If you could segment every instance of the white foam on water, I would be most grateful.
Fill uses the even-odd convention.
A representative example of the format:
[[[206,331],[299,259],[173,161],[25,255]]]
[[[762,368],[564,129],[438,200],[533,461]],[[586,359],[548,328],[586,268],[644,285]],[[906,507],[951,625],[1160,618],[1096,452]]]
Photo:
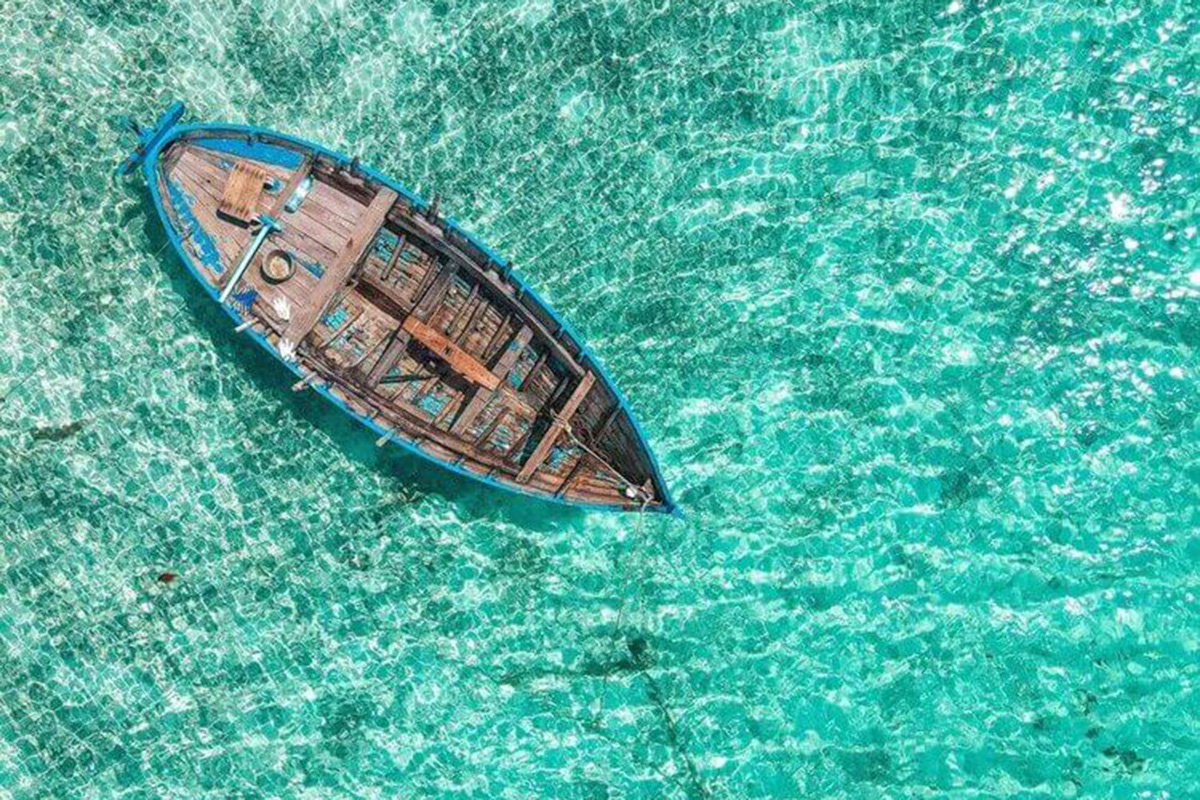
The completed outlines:
[[[1111,219],[1118,222],[1127,220],[1131,217],[1133,212],[1132,205],[1132,197],[1127,193],[1109,193],[1106,197],[1109,203],[1109,215]]]

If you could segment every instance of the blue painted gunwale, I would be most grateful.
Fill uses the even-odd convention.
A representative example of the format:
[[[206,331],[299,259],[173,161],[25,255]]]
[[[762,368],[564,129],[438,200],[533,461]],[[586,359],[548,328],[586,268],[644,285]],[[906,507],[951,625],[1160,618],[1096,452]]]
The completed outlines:
[[[352,159],[340,153],[303,139],[256,126],[220,123],[178,125],[184,106],[177,102],[163,114],[156,129],[144,135],[144,147],[125,161],[125,172],[131,171],[139,160],[154,205],[175,253],[209,296],[238,324],[246,321],[234,307],[219,302],[219,294],[193,263],[163,203],[157,180],[159,156],[168,145],[187,135],[200,133],[260,136],[285,142],[349,165]],[[653,450],[625,397],[586,343],[574,330],[500,255],[448,216],[446,224],[473,244],[495,264],[503,276],[513,282],[521,294],[528,294],[579,346],[581,358],[595,370],[628,418],[646,454],[654,476],[663,493],[663,504],[646,509],[682,518],[682,511],[673,500]],[[570,507],[616,512],[629,510],[618,506],[581,502],[527,490],[497,481],[437,457],[402,439],[389,438],[388,442],[446,469],[498,489]],[[400,183],[364,165],[356,164],[360,173],[392,189],[423,211],[428,209],[430,203]],[[381,436],[393,433],[353,409],[322,385],[312,387],[342,411]],[[244,332],[296,376],[304,378],[298,364],[285,360],[268,340],[251,327]]]

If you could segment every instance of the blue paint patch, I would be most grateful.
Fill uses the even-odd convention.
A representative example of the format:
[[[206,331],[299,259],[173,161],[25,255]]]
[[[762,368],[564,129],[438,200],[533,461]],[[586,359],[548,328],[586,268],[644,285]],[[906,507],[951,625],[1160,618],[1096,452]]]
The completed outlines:
[[[373,248],[374,253],[377,257],[386,262],[390,259],[399,241],[397,236],[386,230],[381,230],[376,239]]]
[[[312,262],[302,261],[301,266],[312,275],[318,278],[322,277],[324,274],[324,270],[321,264],[317,262]]]
[[[519,389],[526,379],[531,371],[533,366],[537,359],[536,355],[532,349],[526,346],[522,346],[523,350],[509,374],[508,381],[514,388]],[[514,341],[513,346],[519,346]]]
[[[530,428],[528,420],[519,418],[514,421],[514,427],[510,427],[507,422],[498,425],[490,436],[487,446],[502,453],[506,453],[511,450],[516,443],[524,439]],[[529,449],[532,443],[527,440],[524,445],[524,449]]]
[[[255,301],[258,297],[258,293],[255,289],[251,288],[234,294],[231,297],[233,304],[241,308],[243,312],[249,314]]]
[[[560,468],[567,458],[571,451],[568,449],[556,445],[551,450],[545,462],[549,469],[556,471]]]
[[[185,224],[187,228],[186,234],[194,243],[201,263],[217,274],[221,274],[224,270],[217,247],[192,211],[191,205],[193,201],[176,181],[168,181],[168,194],[176,214]]]
[[[348,317],[348,312],[344,306],[340,306],[335,310],[327,314],[322,320],[325,325],[330,328],[335,329],[340,327],[344,324]]]
[[[507,450],[511,446],[512,432],[506,425],[500,424],[493,432],[489,439],[489,447],[498,450]]]
[[[294,150],[276,145],[239,138],[197,138],[189,140],[189,144],[265,163],[290,169],[297,169],[303,161],[302,154]]]
[[[439,395],[427,394],[418,401],[416,405],[424,411],[435,417],[442,411],[450,399],[444,396]]]

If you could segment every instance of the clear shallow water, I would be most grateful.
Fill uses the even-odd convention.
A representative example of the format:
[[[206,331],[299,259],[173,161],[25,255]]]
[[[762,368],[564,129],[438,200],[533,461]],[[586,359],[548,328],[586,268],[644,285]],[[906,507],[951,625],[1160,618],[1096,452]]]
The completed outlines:
[[[0,407],[0,797],[653,797],[1192,796],[1199,768],[1198,448],[1197,19],[1189,3],[812,4],[728,3],[135,4],[0,2],[0,390],[8,391],[56,346],[59,354]],[[293,394],[276,363],[239,337],[172,258],[140,184],[108,177],[130,142],[108,124],[123,112],[148,122],[175,97],[188,101],[194,118],[265,123],[351,153],[428,193],[514,261],[591,343],[631,398],[688,518],[681,522],[579,514],[490,491],[387,451],[315,396]]]

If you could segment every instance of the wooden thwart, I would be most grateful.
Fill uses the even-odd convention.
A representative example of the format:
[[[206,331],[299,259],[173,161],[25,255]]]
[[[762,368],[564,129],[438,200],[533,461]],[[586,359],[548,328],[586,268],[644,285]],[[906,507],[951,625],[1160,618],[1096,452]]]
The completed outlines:
[[[532,329],[527,326],[523,326],[503,353],[490,372],[496,376],[499,382],[505,380],[518,359],[520,354],[533,335]],[[456,419],[450,429],[452,433],[461,434],[473,423],[486,404],[490,396],[489,392],[478,389]]]
[[[218,211],[223,215],[248,224],[256,215],[257,205],[268,177],[265,171],[244,161],[239,161],[226,182]]]
[[[556,441],[567,427],[571,418],[586,397],[596,380],[595,373],[587,371],[566,403],[539,441],[535,449],[522,467],[516,478],[518,483],[526,483],[547,458]]]
[[[307,299],[303,307],[294,312],[284,336],[288,340],[298,345],[311,331],[334,295],[345,286],[354,268],[382,225],[388,211],[398,198],[397,193],[390,188],[382,187],[357,223],[351,236],[333,264],[329,267]]]
[[[469,380],[489,390],[495,390],[501,381],[483,364],[452,341],[444,334],[429,326],[411,314],[405,319],[402,327],[414,338],[448,364],[452,370]]]

